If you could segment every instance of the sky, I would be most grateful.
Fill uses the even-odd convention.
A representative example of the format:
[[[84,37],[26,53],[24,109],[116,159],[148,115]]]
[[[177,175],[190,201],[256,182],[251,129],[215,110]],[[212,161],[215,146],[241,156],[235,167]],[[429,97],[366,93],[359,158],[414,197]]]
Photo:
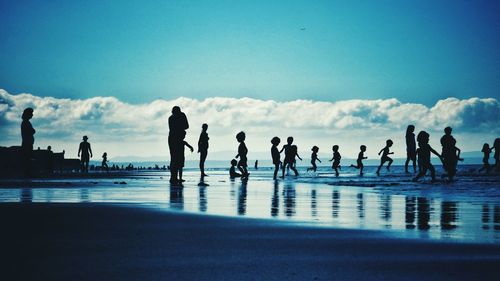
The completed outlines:
[[[35,111],[34,124],[49,131],[40,131],[37,140],[44,144],[53,142],[69,148],[72,141],[78,143],[83,132],[94,135],[105,147],[117,142],[116,137],[131,140],[125,152],[143,155],[168,154],[162,147],[170,105],[174,102],[185,102],[186,110],[191,113],[192,130],[187,136],[195,144],[201,122],[208,119],[207,111],[230,119],[213,119],[213,148],[220,150],[229,150],[223,138],[232,137],[239,129],[253,132],[255,150],[266,151],[270,134],[279,133],[283,140],[291,133],[301,140],[304,151],[317,142],[328,148],[334,141],[350,145],[348,153],[355,154],[359,142],[366,141],[378,149],[387,137],[400,137],[406,125],[391,119],[396,115],[385,112],[382,117],[369,116],[376,107],[386,103],[411,115],[406,104],[429,112],[443,104],[461,104],[460,113],[440,117],[436,109],[431,121],[423,121],[410,116],[399,116],[400,120],[423,124],[423,128],[440,134],[444,125],[454,124],[465,148],[472,149],[497,133],[499,112],[500,82],[500,1],[171,1],[8,1],[0,0],[0,93],[0,145],[17,144],[19,110],[22,105],[31,104],[46,112]],[[113,121],[112,127],[120,136],[110,134],[110,124],[104,121],[108,112],[121,112],[122,108],[134,109],[141,123]],[[50,127],[54,120],[47,112],[74,115],[58,117],[73,121],[56,128]],[[303,103],[312,103],[319,116],[300,116],[305,111]],[[158,138],[146,142],[140,127],[150,128]],[[228,105],[251,106],[248,111],[236,109],[226,116]],[[159,105],[163,112],[152,115],[146,111]],[[305,124],[295,126],[294,119],[310,120]],[[268,104],[273,111],[259,111]],[[116,148],[115,155],[127,155]],[[62,111],[61,106],[68,106],[68,112]],[[400,144],[395,151],[405,151]],[[136,145],[140,141],[149,145]]]

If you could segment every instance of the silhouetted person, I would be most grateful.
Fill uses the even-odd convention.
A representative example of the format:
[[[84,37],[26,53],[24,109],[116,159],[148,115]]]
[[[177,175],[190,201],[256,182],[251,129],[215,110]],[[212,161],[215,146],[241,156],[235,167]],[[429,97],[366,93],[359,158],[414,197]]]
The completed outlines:
[[[284,178],[285,172],[285,170],[287,167],[293,170],[295,174],[295,176],[298,176],[298,172],[296,168],[295,167],[296,158],[294,157],[298,157],[301,161],[303,159],[298,155],[298,151],[297,146],[293,145],[292,146],[293,141],[293,137],[288,137],[287,140],[287,144],[283,146],[281,150],[280,149],[280,153],[284,151],[285,152],[285,156],[284,161],[282,167],[282,178]]]
[[[488,174],[491,169],[489,162],[490,155],[493,149],[492,147],[491,149],[488,143],[484,143],[483,147],[481,151],[483,154],[483,167],[479,169],[479,172],[485,170],[487,174]]]
[[[272,159],[274,167],[274,171],[273,178],[275,181],[277,178],[277,174],[280,167],[280,162],[281,164],[280,157],[280,153],[278,149],[278,146],[280,142],[280,138],[276,136],[277,137],[273,137],[271,141],[272,145],[271,150]]]
[[[107,162],[108,162],[107,158],[107,154],[105,151],[102,156],[102,161],[101,166],[104,171],[105,168],[106,172],[109,172],[109,168]]]
[[[238,147],[238,154],[234,157],[236,158],[240,158],[240,159],[237,166],[241,173],[243,178],[247,178],[249,175],[247,168],[248,164],[247,162],[248,162],[247,156],[248,150],[245,144],[246,134],[242,131],[236,135],[236,140],[240,143]]]
[[[27,108],[23,110],[21,128],[22,144],[22,148],[23,160],[24,170],[25,176],[31,176],[31,159],[33,151],[35,129],[32,126],[30,120],[33,116],[33,112],[34,112],[33,108]]]
[[[382,154],[381,158],[381,162],[376,172],[377,176],[378,175],[380,174],[380,170],[384,163],[387,162],[388,162],[387,169],[389,172],[390,168],[390,167],[393,162],[392,158],[391,158],[387,155],[394,154],[393,152],[390,152],[390,148],[393,144],[393,141],[389,139],[389,140],[386,141],[386,146],[382,149],[379,151],[378,155]]]
[[[47,164],[47,168],[46,168],[48,173],[51,174],[53,173],[54,169],[54,155],[51,147],[50,144],[47,148],[48,155]]]
[[[207,176],[205,173],[204,167],[205,161],[207,157],[209,144],[209,137],[207,132],[208,126],[206,123],[202,125],[202,131],[200,134],[198,142],[198,153],[200,153],[200,157],[199,166],[201,174],[202,177]]]
[[[333,154],[332,159],[328,160],[331,161],[333,161],[332,166],[332,168],[335,172],[336,177],[340,176],[338,171],[340,168],[340,164],[341,156],[339,152],[338,153],[339,147],[338,145],[333,145],[332,148]]]
[[[169,134],[168,141],[170,154],[171,158],[170,167],[171,176],[170,179],[170,183],[174,184],[178,184],[178,175],[180,167],[182,163],[182,159],[184,148],[184,139],[186,131],[189,127],[189,124],[186,116],[177,105],[172,108],[172,115],[168,118],[169,128]]]
[[[417,140],[419,148],[417,150],[417,159],[420,170],[416,177],[413,178],[413,181],[417,181],[421,177],[426,176],[427,170],[431,170],[431,176],[433,183],[435,180],[435,169],[431,162],[431,152],[440,158],[442,156],[432,148],[429,144],[429,134],[424,131],[420,131],[417,137]]]
[[[229,172],[230,178],[235,179],[233,178],[241,177],[242,175],[236,172],[236,168],[237,164],[238,163],[236,159],[232,159],[234,160],[231,160],[231,166],[229,170]]]
[[[415,136],[414,132],[415,128],[414,125],[408,125],[406,132],[406,144],[407,158],[405,164],[405,172],[409,174],[408,168],[409,162],[412,161],[413,165],[413,171],[415,174],[416,170],[416,147]]]
[[[185,150],[184,146],[186,146],[190,149],[191,153],[194,151],[194,148],[188,143],[184,140],[186,134],[184,130],[182,144],[183,144],[182,148],[179,152],[179,156],[178,171],[179,176],[178,180],[180,184],[181,183],[185,181],[185,180],[182,179],[183,173],[183,169],[185,162]]]
[[[256,160],[254,164],[254,167],[256,171],[258,168],[258,160]]]
[[[496,171],[500,171],[500,138],[496,138],[494,142],[493,148],[491,148],[495,150],[494,158],[495,160],[495,169]]]
[[[358,155],[357,161],[357,165],[355,166],[351,164],[351,167],[358,169],[360,169],[360,174],[362,177],[363,173],[363,170],[364,166],[362,162],[363,159],[367,159],[368,158],[364,156],[364,152],[366,152],[366,147],[365,145],[361,145],[360,147],[360,151]]]
[[[88,173],[89,162],[92,157],[92,152],[90,143],[87,142],[88,138],[87,136],[83,136],[83,141],[80,143],[78,153],[78,157],[82,156],[81,157],[81,167],[82,173]]]
[[[460,154],[460,150],[456,146],[456,141],[452,135],[451,136],[452,130],[451,126],[444,129],[445,134],[440,140],[442,147],[442,151],[441,156],[442,154],[443,167],[446,172],[445,176],[448,176],[449,180],[452,181],[456,173],[456,169],[457,163],[459,156],[457,156],[457,149]]]
[[[316,146],[313,146],[311,150],[312,152],[311,157],[311,161],[312,167],[308,168],[307,171],[311,170],[315,172],[317,171],[316,161],[319,161],[321,164],[321,160],[318,158],[317,154],[319,150],[320,149]]]

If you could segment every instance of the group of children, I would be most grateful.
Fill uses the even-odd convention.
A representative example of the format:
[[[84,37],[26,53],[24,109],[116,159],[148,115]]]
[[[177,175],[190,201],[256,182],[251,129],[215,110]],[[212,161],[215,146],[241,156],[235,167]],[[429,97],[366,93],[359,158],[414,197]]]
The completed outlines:
[[[416,172],[415,160],[418,160],[419,173],[412,179],[416,181],[427,174],[428,169],[431,173],[432,181],[435,181],[435,169],[431,162],[431,152],[439,157],[442,163],[447,175],[451,181],[456,171],[456,165],[457,161],[464,161],[460,156],[460,149],[456,147],[456,141],[451,135],[451,128],[447,127],[445,130],[445,135],[440,139],[443,146],[443,151],[441,155],[429,145],[430,134],[422,130],[417,137],[418,149],[415,144],[414,125],[409,125],[406,138],[408,158],[405,164],[405,170],[408,174],[408,162],[413,159],[414,172]],[[291,169],[294,173],[296,177],[299,174],[296,168],[296,158],[302,160],[298,153],[297,145],[293,145],[294,137],[288,137],[285,145],[279,151],[278,146],[281,141],[279,137],[273,137],[271,141],[271,154],[274,167],[273,179],[277,179],[278,173],[281,167],[282,173],[281,178],[284,178],[286,169]],[[246,136],[244,132],[237,133],[236,139],[239,143],[238,152],[239,162],[235,159],[231,160],[230,177],[233,178],[239,177],[248,178],[249,174],[247,168],[247,156],[248,150],[244,142]],[[495,155],[496,165],[499,166],[500,150],[500,138],[497,138],[491,149],[488,144],[484,144],[482,151],[484,154],[483,161],[484,165],[479,171],[486,170],[487,174],[491,169],[489,162],[490,153],[495,149]],[[378,155],[381,155],[380,163],[375,174],[380,175],[381,168],[387,163],[386,169],[389,171],[394,159],[388,156],[395,153],[389,151],[393,144],[392,140],[388,139],[384,148],[379,151]],[[332,166],[336,176],[339,177],[340,163],[341,157],[338,144],[332,147],[333,156],[329,161],[333,161]],[[360,175],[363,175],[363,160],[368,158],[364,155],[367,149],[365,145],[361,145],[356,164],[350,166],[360,170]],[[318,156],[319,148],[313,145],[311,157],[311,167],[306,170],[316,172],[317,168],[316,161],[321,162]],[[284,151],[285,156],[283,162],[281,162],[281,153]],[[241,174],[236,172],[236,167],[240,170]]]

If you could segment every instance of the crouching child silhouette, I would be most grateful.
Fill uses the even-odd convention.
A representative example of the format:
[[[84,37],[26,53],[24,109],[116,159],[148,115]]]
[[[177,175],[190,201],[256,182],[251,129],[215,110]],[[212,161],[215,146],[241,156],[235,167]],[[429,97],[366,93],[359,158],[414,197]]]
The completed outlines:
[[[432,182],[435,182],[435,169],[431,162],[431,152],[437,156],[441,159],[443,157],[429,145],[429,139],[430,135],[425,131],[421,131],[417,137],[418,148],[416,152],[417,152],[417,159],[418,165],[420,170],[416,177],[413,178],[413,181],[417,181],[420,178],[426,175],[428,169],[431,173]]]
[[[236,172],[236,166],[238,162],[236,162],[238,161],[234,159],[230,161],[231,165],[231,166],[229,170],[229,174],[231,179],[238,178],[236,177],[241,177],[242,175]]]

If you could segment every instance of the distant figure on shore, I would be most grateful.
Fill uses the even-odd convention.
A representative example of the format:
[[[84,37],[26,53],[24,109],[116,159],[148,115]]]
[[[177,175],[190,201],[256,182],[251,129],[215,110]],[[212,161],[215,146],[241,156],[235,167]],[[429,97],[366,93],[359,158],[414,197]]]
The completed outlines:
[[[27,177],[31,176],[31,163],[30,163],[33,151],[34,139],[34,135],[36,132],[31,123],[30,120],[33,116],[33,112],[34,112],[33,108],[27,108],[23,110],[21,128],[22,145],[21,145],[23,157],[24,173]]]
[[[362,162],[363,159],[367,159],[368,158],[364,156],[364,152],[366,152],[366,147],[365,145],[361,145],[360,147],[360,151],[358,155],[357,161],[357,165],[355,166],[351,164],[351,167],[358,169],[360,169],[360,176],[364,175],[363,174],[363,170],[364,166]]]
[[[108,162],[107,158],[107,154],[105,151],[102,156],[102,160],[101,167],[104,171],[105,168],[106,172],[109,172],[109,168],[107,162]]]
[[[254,164],[254,169],[257,170],[258,168],[258,160],[256,160]]]
[[[234,160],[231,160],[231,166],[229,170],[229,174],[231,179],[238,178],[236,177],[240,177],[243,176],[235,171],[236,167],[237,163],[238,163],[236,159],[232,159]]]
[[[248,151],[244,141],[245,141],[246,137],[245,133],[241,130],[236,136],[237,141],[240,143],[238,147],[238,154],[234,157],[236,158],[240,158],[240,159],[237,166],[241,173],[242,178],[248,178],[249,174],[247,169],[248,163],[247,155]]]
[[[87,135],[83,136],[83,141],[80,143],[78,153],[78,157],[82,156],[81,157],[81,172],[84,173],[88,173],[89,162],[91,157],[93,157],[90,143],[88,141],[87,143],[88,137],[86,136]]]
[[[170,154],[170,170],[171,174],[170,181],[171,184],[179,184],[179,178],[178,180],[180,166],[182,165],[182,157],[184,154],[184,138],[189,125],[186,115],[181,111],[180,107],[174,106],[172,109],[172,115],[168,118],[169,130],[168,142]]]
[[[184,140],[186,133],[185,131],[184,131],[182,139],[182,148],[179,152],[178,174],[179,175],[178,182],[181,183],[185,181],[185,180],[182,179],[183,173],[183,168],[185,164],[185,146],[186,146],[190,149],[191,153],[194,151],[194,148],[188,143]]]
[[[312,152],[311,157],[311,161],[312,167],[311,167],[306,170],[309,171],[311,170],[315,172],[317,171],[317,168],[316,161],[319,161],[321,164],[321,160],[318,158],[317,154],[319,150],[320,149],[316,146],[313,146],[311,150]]]
[[[456,173],[457,169],[456,170],[458,159],[459,161],[460,150],[456,146],[456,142],[455,138],[451,135],[452,131],[452,127],[446,127],[444,130],[445,134],[441,138],[440,142],[442,146],[442,151],[441,156],[442,154],[443,167],[446,172],[443,176],[447,176],[449,179],[449,181],[453,181],[453,179]],[[458,156],[457,154],[458,151]]]
[[[276,136],[274,137],[273,137],[271,141],[272,145],[271,150],[272,159],[274,167],[274,171],[273,178],[275,180],[277,179],[277,175],[278,171],[280,168],[281,161],[280,160],[280,153],[278,149],[278,146],[280,142],[280,138]]]
[[[209,144],[209,137],[207,132],[208,126],[205,122],[202,126],[202,131],[200,134],[198,142],[198,153],[200,153],[200,158],[199,165],[201,176],[202,177],[207,176],[205,173],[204,167],[205,161],[207,157]]]
[[[432,148],[429,144],[429,139],[430,137],[428,133],[424,131],[420,131],[417,137],[417,140],[419,148],[417,150],[417,159],[419,167],[419,173],[413,179],[413,181],[417,181],[420,178],[426,175],[428,169],[431,171],[432,182],[435,182],[435,169],[431,162],[431,152],[440,158],[442,158],[440,154]]]
[[[393,163],[393,159],[387,155],[394,154],[393,152],[390,152],[390,147],[392,147],[393,143],[394,142],[390,139],[389,138],[386,142],[386,146],[384,148],[379,151],[378,155],[382,154],[381,158],[381,162],[376,172],[377,175],[380,175],[380,170],[382,166],[383,166],[385,162],[388,162],[387,169],[389,172],[391,164]]]
[[[406,144],[407,158],[405,164],[405,172],[409,174],[408,168],[409,162],[412,161],[413,165],[413,172],[416,173],[416,147],[415,136],[414,132],[415,128],[414,125],[408,125],[406,132]]]
[[[335,172],[336,177],[340,176],[338,171],[341,167],[340,164],[341,156],[338,150],[339,150],[339,146],[338,145],[334,145],[332,148],[333,154],[332,159],[328,160],[331,161],[333,161],[332,166],[332,168]]]
[[[490,155],[493,149],[492,147],[491,149],[488,143],[484,143],[483,147],[481,151],[482,153],[483,151],[483,167],[479,169],[479,172],[485,170],[487,174],[490,172],[491,168],[489,161]]]
[[[298,154],[298,150],[296,145],[292,145],[293,141],[293,137],[288,137],[287,140],[287,144],[283,146],[281,150],[280,149],[280,153],[284,151],[285,152],[285,156],[284,161],[282,167],[282,177],[283,179],[285,175],[285,171],[287,167],[294,171],[296,177],[297,175],[298,177],[298,172],[295,166],[296,159],[295,157],[299,158],[301,161],[302,159]]]
[[[494,158],[495,160],[495,171],[500,172],[500,138],[496,138],[494,142],[493,148],[491,148],[495,150]]]

